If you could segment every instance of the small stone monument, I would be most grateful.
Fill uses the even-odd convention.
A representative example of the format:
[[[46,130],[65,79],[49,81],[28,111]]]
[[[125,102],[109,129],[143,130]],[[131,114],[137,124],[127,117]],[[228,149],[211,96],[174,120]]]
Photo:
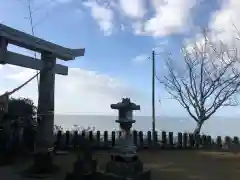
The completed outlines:
[[[110,162],[107,162],[105,172],[99,174],[99,179],[104,180],[102,179],[117,180],[129,178],[135,180],[150,180],[150,170],[144,169],[143,164],[139,159],[136,152],[136,148],[133,141],[130,130],[135,120],[133,120],[133,110],[140,110],[140,106],[135,104],[131,102],[129,98],[123,98],[121,103],[113,104],[111,106],[112,109],[117,109],[119,112],[119,118],[115,121],[120,124],[120,127],[123,132],[123,136],[117,141],[115,146],[112,150],[110,154],[111,158]]]
[[[97,165],[97,161],[92,159],[92,148],[90,142],[83,137],[82,136],[80,140],[82,147],[82,151],[80,155],[79,149],[80,150],[78,146],[78,150],[77,159],[73,166],[73,172],[71,173],[67,173],[65,180],[80,180],[78,179],[87,180],[91,180],[95,179]]]

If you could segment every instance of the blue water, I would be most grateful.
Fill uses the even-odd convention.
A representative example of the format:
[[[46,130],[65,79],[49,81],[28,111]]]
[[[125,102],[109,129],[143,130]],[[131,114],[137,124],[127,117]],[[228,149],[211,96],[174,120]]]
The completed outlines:
[[[103,131],[105,130],[110,131],[115,130],[119,130],[119,127],[117,123],[114,123],[118,116],[86,115],[55,115],[55,124],[60,125],[65,129],[69,129],[69,130],[73,129],[73,126],[76,125],[83,128],[94,127],[98,130]],[[239,132],[240,123],[239,119],[235,118],[218,117],[214,117],[205,123],[202,129],[202,133],[213,136],[213,137],[220,136],[240,136],[240,130]],[[192,132],[195,126],[195,122],[191,118],[183,117],[156,117],[156,131],[165,131],[169,132],[170,131],[175,133],[180,132]],[[139,130],[146,132],[151,129],[152,123],[152,118],[148,116],[135,116],[136,123],[133,125],[133,129]]]

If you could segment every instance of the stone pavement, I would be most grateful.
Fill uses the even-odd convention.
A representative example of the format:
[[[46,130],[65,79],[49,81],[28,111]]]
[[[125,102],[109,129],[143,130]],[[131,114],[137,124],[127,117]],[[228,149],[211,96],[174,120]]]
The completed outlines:
[[[14,169],[10,166],[5,166],[7,167],[0,167],[0,171],[1,179],[8,180],[24,180],[24,178],[19,175],[20,174],[14,173]]]

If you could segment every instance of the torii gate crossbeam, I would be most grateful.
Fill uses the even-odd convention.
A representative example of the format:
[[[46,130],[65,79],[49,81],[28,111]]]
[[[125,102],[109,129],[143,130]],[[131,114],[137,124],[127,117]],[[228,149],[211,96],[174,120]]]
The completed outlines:
[[[41,120],[38,126],[37,133],[37,148],[42,149],[49,148],[52,144],[54,117],[54,100],[55,78],[55,74],[68,75],[68,67],[62,65],[56,64],[56,58],[66,61],[73,60],[77,57],[84,56],[85,49],[73,49],[65,48],[60,46],[28,34],[12,28],[2,24],[0,24],[0,64],[10,64],[28,68],[38,70],[40,70],[40,82],[39,86],[38,109],[38,114],[41,114]],[[21,47],[41,53],[41,60],[35,60],[34,58],[22,55],[17,53],[9,52],[7,49],[8,44],[12,44]]]

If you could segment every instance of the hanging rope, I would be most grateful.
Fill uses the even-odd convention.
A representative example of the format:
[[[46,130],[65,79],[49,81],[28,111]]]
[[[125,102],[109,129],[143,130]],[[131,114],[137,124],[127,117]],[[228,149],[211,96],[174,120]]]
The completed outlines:
[[[6,92],[2,95],[0,95],[0,121],[2,118],[3,114],[8,112],[8,106],[9,96],[18,91],[25,86],[30,82],[36,77],[39,75],[40,71],[28,80],[16,88],[9,92]]]
[[[38,77],[38,76],[40,73],[40,71],[32,77],[21,85],[10,92],[8,94],[10,95],[14,93],[22,88],[30,82],[37,77]]]

